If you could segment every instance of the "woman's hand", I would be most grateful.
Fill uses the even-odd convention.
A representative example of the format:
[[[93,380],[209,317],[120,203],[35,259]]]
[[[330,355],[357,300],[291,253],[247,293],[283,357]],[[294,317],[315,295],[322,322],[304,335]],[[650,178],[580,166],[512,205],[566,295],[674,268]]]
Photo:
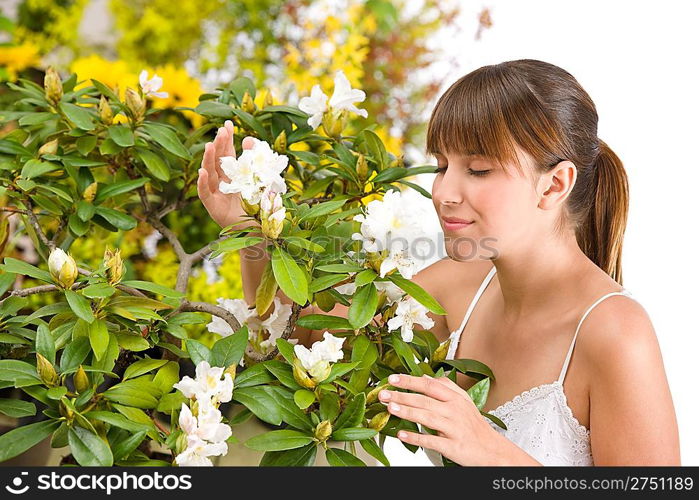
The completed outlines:
[[[436,435],[399,431],[397,437],[406,443],[434,450],[460,465],[501,465],[516,463],[517,459],[522,464],[530,465],[537,462],[490,426],[473,402],[467,392],[447,377],[434,378],[426,375],[419,377],[402,374],[389,376],[388,382],[395,387],[412,390],[420,394],[386,390],[380,392],[379,399],[388,405],[389,413],[437,431]]]
[[[240,203],[240,193],[224,194],[219,189],[220,182],[231,182],[220,167],[220,158],[226,156],[235,156],[235,150],[233,142],[233,135],[234,127],[231,121],[227,120],[222,128],[219,128],[214,141],[206,143],[197,185],[198,195],[212,219],[223,228],[241,220],[245,213]],[[251,149],[254,144],[253,138],[249,136],[243,139],[243,149]],[[241,224],[240,228],[245,226]]]

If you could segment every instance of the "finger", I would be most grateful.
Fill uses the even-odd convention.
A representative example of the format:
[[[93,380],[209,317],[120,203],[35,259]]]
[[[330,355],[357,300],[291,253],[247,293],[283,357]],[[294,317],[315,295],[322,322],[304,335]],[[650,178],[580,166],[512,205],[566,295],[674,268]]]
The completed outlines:
[[[425,448],[431,449],[444,455],[446,451],[449,440],[444,437],[435,435],[418,433],[402,430],[397,433],[397,437],[403,442]]]
[[[394,402],[400,404],[432,411],[440,415],[445,417],[447,416],[446,407],[444,403],[433,398],[420,394],[386,390],[382,390],[379,394],[379,399],[383,402]]]
[[[227,155],[225,154],[226,148],[226,143],[230,140],[228,136],[228,130],[224,127],[218,128],[218,130],[213,143],[214,151],[214,163],[217,175],[217,180],[222,180],[226,182],[230,182],[230,180],[223,171],[220,165],[220,158]]]
[[[228,134],[228,138],[225,143],[224,156],[231,156],[235,157],[236,155],[235,151],[234,136],[234,123],[230,120],[226,120],[224,123],[224,127]]]
[[[399,405],[392,401],[387,408],[390,413],[406,420],[421,424],[437,431],[440,431],[446,434],[451,434],[450,430],[453,423],[444,417],[433,411],[423,409],[409,406],[402,404]]]
[[[432,379],[440,383],[441,383],[451,390],[455,391],[460,395],[464,397],[468,397],[470,400],[470,397],[466,391],[460,386],[447,377],[437,377]]]
[[[203,168],[199,169],[199,174],[197,182],[197,190],[199,198],[204,202],[208,199],[211,194],[209,187],[208,180],[208,172]]]
[[[214,145],[211,143],[206,143],[202,163],[202,165],[206,172],[206,180],[208,183],[208,189],[210,193],[216,192],[219,183],[217,171],[215,167],[215,162]]]
[[[440,401],[448,401],[452,400],[456,397],[457,393],[430,377],[418,377],[405,374],[391,374],[388,379],[389,383],[396,387],[403,388],[419,392],[436,399]]]
[[[242,145],[243,149],[252,149],[254,146],[255,142],[255,138],[251,136],[247,136],[242,140]]]

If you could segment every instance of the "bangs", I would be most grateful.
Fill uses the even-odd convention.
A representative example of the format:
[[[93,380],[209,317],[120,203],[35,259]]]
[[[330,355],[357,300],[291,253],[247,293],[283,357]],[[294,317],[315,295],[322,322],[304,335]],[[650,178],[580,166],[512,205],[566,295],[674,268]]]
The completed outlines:
[[[495,162],[507,171],[506,165],[512,164],[522,173],[522,159],[518,153],[518,148],[527,152],[541,150],[543,145],[536,143],[536,120],[546,120],[542,110],[535,111],[540,107],[526,84],[499,66],[486,66],[472,72],[459,79],[441,96],[431,116],[426,135],[426,154],[477,156]]]

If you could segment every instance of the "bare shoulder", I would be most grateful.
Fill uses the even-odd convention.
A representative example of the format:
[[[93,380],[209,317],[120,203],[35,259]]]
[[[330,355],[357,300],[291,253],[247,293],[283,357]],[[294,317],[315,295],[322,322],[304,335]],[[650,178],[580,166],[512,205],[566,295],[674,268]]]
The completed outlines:
[[[676,416],[658,339],[650,317],[642,305],[630,297],[612,296],[599,303],[586,318],[578,334],[579,346],[589,374],[590,425],[595,465],[679,465],[679,437]]]

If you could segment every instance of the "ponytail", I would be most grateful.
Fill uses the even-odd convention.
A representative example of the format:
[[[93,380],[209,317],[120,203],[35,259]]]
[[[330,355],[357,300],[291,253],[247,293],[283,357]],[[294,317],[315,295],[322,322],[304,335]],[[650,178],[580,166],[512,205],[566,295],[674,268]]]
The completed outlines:
[[[595,187],[593,203],[579,231],[578,238],[580,246],[586,255],[599,267],[621,285],[623,285],[621,259],[623,238],[627,221],[629,198],[628,180],[623,164],[619,158],[608,146],[604,141],[599,140],[600,150],[593,166],[595,181]]]

